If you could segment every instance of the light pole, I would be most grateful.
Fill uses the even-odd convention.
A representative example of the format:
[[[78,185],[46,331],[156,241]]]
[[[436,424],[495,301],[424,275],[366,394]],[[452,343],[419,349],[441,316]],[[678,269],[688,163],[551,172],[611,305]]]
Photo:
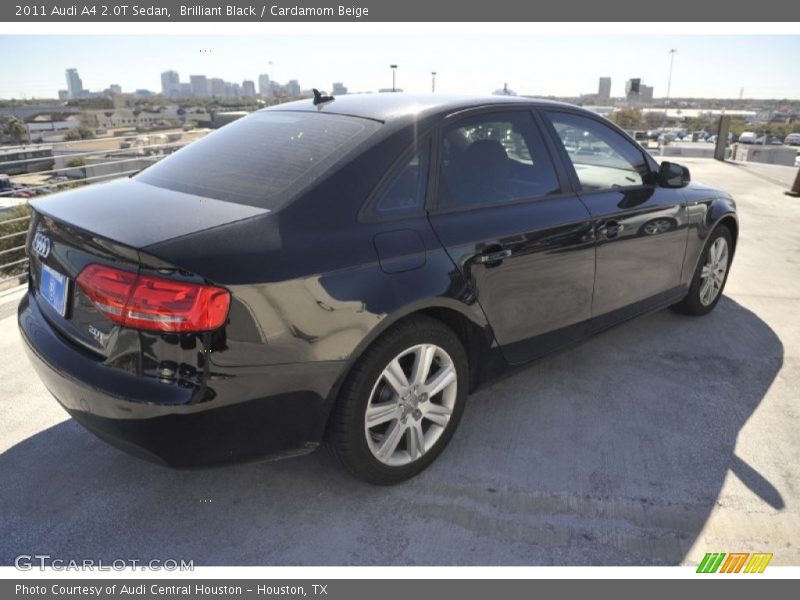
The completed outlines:
[[[436,79],[437,72],[433,71],[435,72],[431,72],[432,78],[432,93],[435,93],[435,89]]]
[[[390,67],[392,70],[392,92],[396,92],[396,69],[399,67],[395,64],[391,64]]]
[[[665,111],[664,116],[666,122],[667,116],[667,112],[669,103],[671,87],[672,72],[673,70],[674,56],[677,51],[676,49],[670,49],[669,52],[670,58],[670,62],[668,78],[667,89],[665,103]]]

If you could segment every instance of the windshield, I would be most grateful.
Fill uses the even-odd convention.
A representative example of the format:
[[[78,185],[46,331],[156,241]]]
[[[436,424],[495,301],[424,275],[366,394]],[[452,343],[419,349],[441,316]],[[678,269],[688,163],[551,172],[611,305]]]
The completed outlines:
[[[238,120],[153,165],[135,177],[138,181],[176,191],[273,210],[311,184],[380,127],[380,123],[362,118],[319,113],[263,111]]]

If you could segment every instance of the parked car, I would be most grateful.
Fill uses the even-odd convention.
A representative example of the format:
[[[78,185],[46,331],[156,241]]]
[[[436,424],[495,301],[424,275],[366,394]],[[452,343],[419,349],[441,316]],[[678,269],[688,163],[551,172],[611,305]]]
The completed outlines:
[[[756,133],[752,132],[744,132],[738,137],[738,142],[742,144],[753,144],[758,143],[758,137]]]
[[[784,140],[784,144],[792,146],[800,145],[800,133],[792,133],[788,134]]]
[[[244,117],[185,147],[129,179],[85,187],[33,201],[27,248],[30,258],[29,288],[19,307],[18,322],[30,358],[45,385],[74,419],[108,442],[134,454],[178,468],[310,453],[324,439],[352,473],[375,484],[395,484],[425,469],[446,448],[465,410],[467,394],[503,372],[640,314],[670,306],[689,315],[706,315],[720,300],[735,250],[738,232],[735,203],[727,192],[691,181],[687,168],[666,161],[659,164],[619,127],[588,111],[562,103],[496,96],[478,98],[376,94],[279,104]]]

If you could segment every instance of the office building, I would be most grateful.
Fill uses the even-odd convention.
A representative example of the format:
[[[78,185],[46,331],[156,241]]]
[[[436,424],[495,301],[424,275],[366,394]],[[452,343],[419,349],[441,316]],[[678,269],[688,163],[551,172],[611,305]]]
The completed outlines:
[[[600,77],[599,82],[597,100],[598,104],[607,104],[610,102],[611,94],[611,77]]]
[[[226,86],[224,80],[220,78],[212,78],[208,80],[210,94],[214,97],[221,97],[226,96]]]
[[[241,94],[243,97],[254,98],[256,97],[256,92],[255,83],[251,80],[246,80],[242,82],[241,90]]]
[[[161,73],[161,92],[166,97],[175,97],[180,95],[180,81],[179,74],[175,71],[169,70]]]
[[[204,75],[190,75],[190,80],[192,95],[199,97],[204,97],[208,96],[209,91],[209,87],[207,77]]]
[[[293,79],[288,82],[286,86],[286,90],[288,97],[292,98],[296,98],[301,96],[301,91],[302,93],[301,87],[298,81]]]
[[[259,95],[263,98],[271,98],[271,93],[270,78],[268,74],[261,74],[258,79]]]
[[[81,98],[84,94],[84,89],[81,79],[76,68],[70,68],[66,70],[66,74],[67,90],[70,98]]]

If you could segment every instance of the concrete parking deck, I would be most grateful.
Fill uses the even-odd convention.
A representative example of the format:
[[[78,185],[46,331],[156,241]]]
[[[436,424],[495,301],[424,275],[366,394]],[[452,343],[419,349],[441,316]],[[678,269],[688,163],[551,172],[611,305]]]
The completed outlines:
[[[741,237],[725,297],[710,316],[695,319],[664,311],[630,322],[539,363],[472,396],[459,432],[440,459],[417,479],[393,488],[374,488],[348,477],[325,452],[287,461],[190,472],[172,471],[131,458],[104,444],[69,420],[41,384],[24,357],[14,317],[0,310],[0,564],[10,564],[18,554],[46,553],[63,559],[193,559],[196,564],[527,564],[697,564],[705,552],[772,551],[775,564],[800,564],[800,235],[800,200],[783,195],[784,187],[740,167],[701,159],[684,159],[694,178],[731,190],[740,205]]]

